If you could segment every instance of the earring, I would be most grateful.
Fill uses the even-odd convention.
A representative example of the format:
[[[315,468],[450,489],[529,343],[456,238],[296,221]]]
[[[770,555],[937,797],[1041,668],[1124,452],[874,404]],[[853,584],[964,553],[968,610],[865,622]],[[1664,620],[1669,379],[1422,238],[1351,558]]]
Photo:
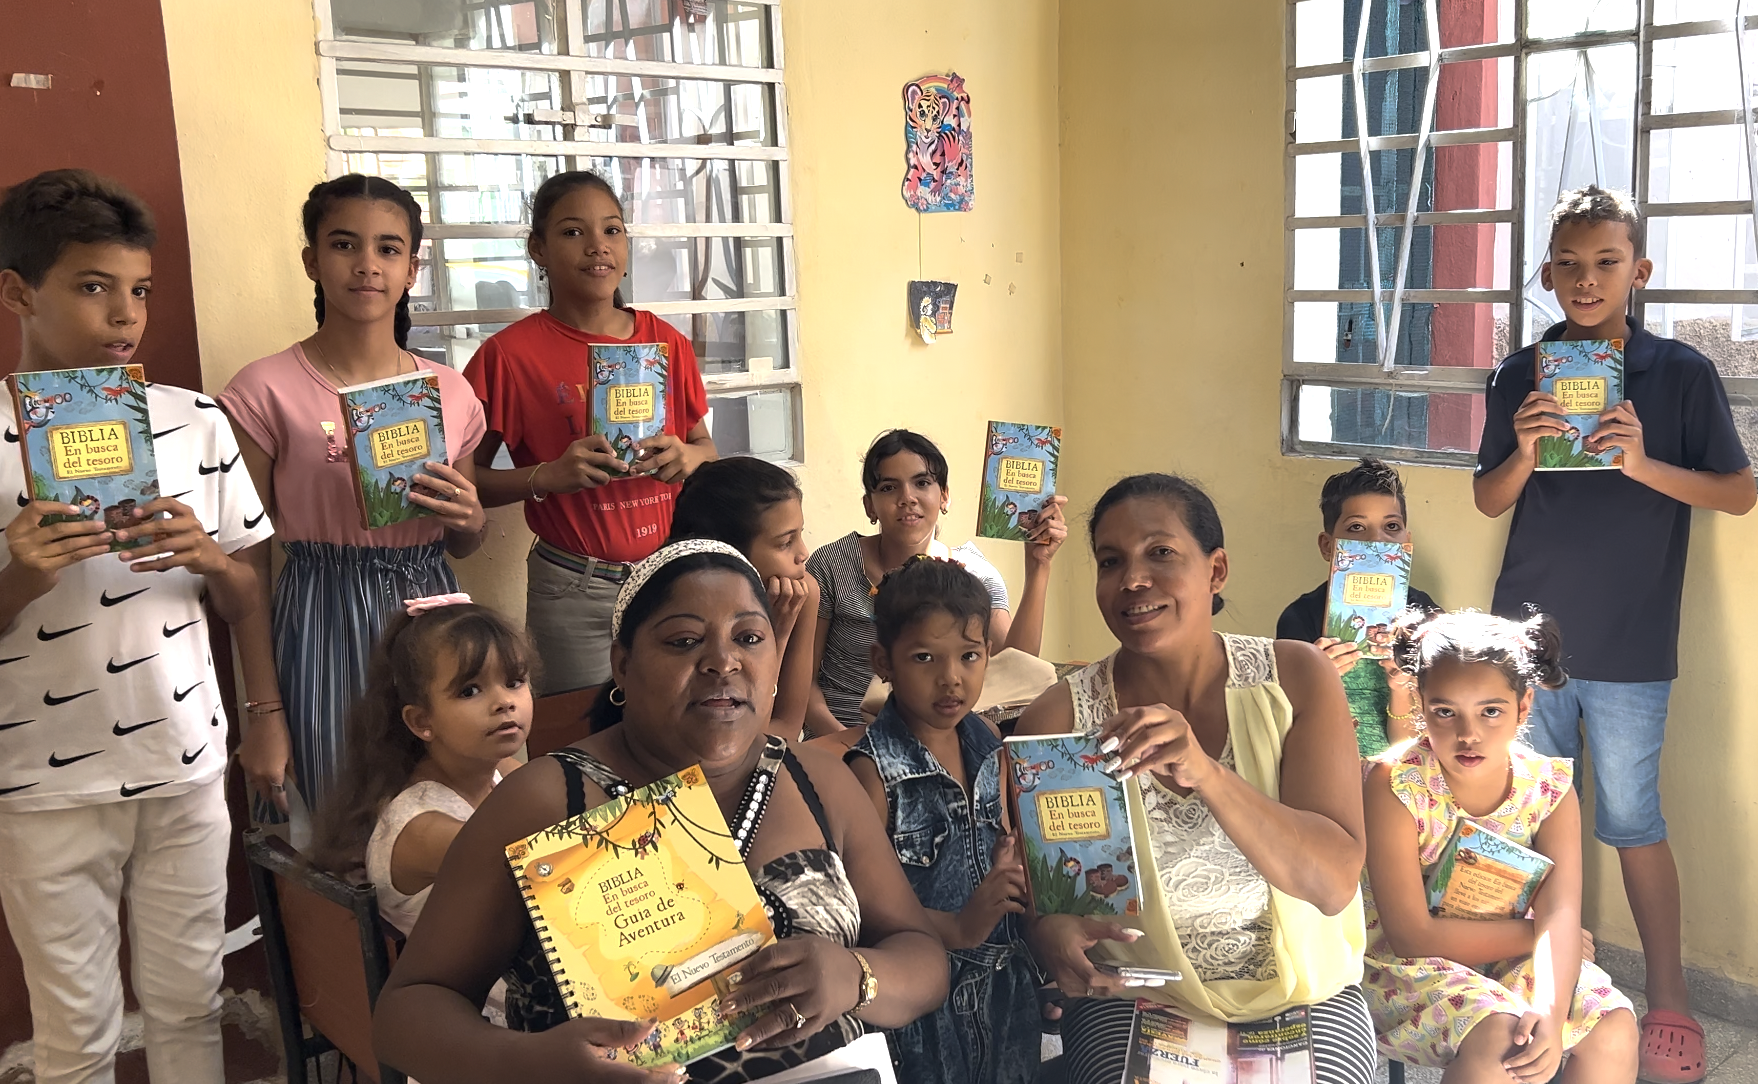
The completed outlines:
[[[940,514],[943,515],[947,514],[949,510],[949,505],[943,504],[940,509]]]
[[[778,682],[772,689],[772,696],[778,695],[779,689]]]
[[[540,265],[537,268],[537,274],[540,281],[547,279],[547,270],[546,266]]]
[[[612,705],[620,707],[626,705],[626,694],[619,686],[613,685],[607,697],[608,700]],[[622,699],[618,698],[618,694],[622,694]]]

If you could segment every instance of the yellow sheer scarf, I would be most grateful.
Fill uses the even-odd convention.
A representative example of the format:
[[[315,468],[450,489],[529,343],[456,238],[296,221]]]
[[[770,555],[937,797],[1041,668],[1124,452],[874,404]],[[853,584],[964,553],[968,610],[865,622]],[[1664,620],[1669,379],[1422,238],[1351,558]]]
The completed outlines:
[[[1261,1020],[1293,1006],[1322,1002],[1362,979],[1365,932],[1360,893],[1337,915],[1329,918],[1312,905],[1271,888],[1271,920],[1275,977],[1268,980],[1201,980],[1181,949],[1154,860],[1140,786],[1127,786],[1126,791],[1132,821],[1135,859],[1143,894],[1141,915],[1118,920],[1125,926],[1134,925],[1148,935],[1133,944],[1106,942],[1107,955],[1121,963],[1181,971],[1183,981],[1130,991],[1182,1010],[1232,1022]],[[1269,798],[1278,800],[1284,741],[1293,721],[1293,709],[1278,683],[1273,640],[1222,634],[1230,673],[1225,693],[1235,772]],[[1112,671],[1115,654],[1069,677],[1077,731],[1095,729],[1118,710]]]

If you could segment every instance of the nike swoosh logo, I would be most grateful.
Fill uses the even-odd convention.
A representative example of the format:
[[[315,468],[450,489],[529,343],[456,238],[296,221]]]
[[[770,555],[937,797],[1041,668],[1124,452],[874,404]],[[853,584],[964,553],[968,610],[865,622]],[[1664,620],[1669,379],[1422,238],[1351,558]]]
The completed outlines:
[[[174,691],[174,701],[180,703],[197,688],[206,683],[205,680],[196,683],[186,689],[179,691]]]
[[[10,787],[0,788],[0,795],[4,795],[27,789],[38,785],[37,781],[31,783]]]
[[[6,427],[4,437],[6,442],[11,443],[18,443],[20,439],[19,434],[10,427]]]
[[[0,731],[12,729],[35,721],[34,718],[15,722],[0,724]]]
[[[162,627],[163,637],[169,638],[194,625],[199,623],[199,618],[173,628],[166,624]]]
[[[19,656],[0,659],[0,665],[3,665],[23,660],[29,657],[28,655],[24,656]]]
[[[193,492],[193,489],[170,495],[167,499],[177,500],[187,496]]]
[[[254,518],[245,518],[244,525],[247,530],[251,530],[261,523],[266,516],[266,508],[257,514]]]
[[[41,641],[51,641],[90,626],[88,623],[53,632],[49,632],[45,626],[40,626],[36,637]]]
[[[139,589],[116,597],[108,596],[107,589],[100,595],[100,605],[104,607],[112,607],[139,595],[151,589],[151,587]]]
[[[125,783],[120,788],[120,795],[124,798],[129,798],[148,791],[167,785],[172,781],[167,780],[135,787],[131,787]]]
[[[118,665],[113,658],[107,663],[107,671],[112,674],[121,673],[152,659],[158,657],[157,653]]]
[[[157,440],[188,427],[189,422],[184,424],[161,431],[157,431],[152,434],[153,439]]]
[[[222,468],[218,465],[211,467],[205,464],[198,464],[198,474],[204,476],[215,474],[220,472]]]
[[[203,409],[221,409],[217,403],[203,399],[198,397],[195,403],[196,407]]]
[[[67,703],[99,690],[92,689],[65,696],[58,697],[53,695],[51,691],[46,691],[43,698],[44,705],[55,706]]]
[[[210,720],[210,727],[216,727],[220,726],[224,704],[216,708],[214,713]]]
[[[205,743],[202,747],[192,754],[186,752],[181,755],[182,764],[190,765],[204,753],[208,747]]]
[[[167,716],[124,727],[118,720],[113,726],[113,734],[117,736],[124,736],[147,727],[166,721]]]
[[[103,753],[104,749],[63,759],[52,753],[48,759],[48,765],[52,768],[64,767]]]
[[[202,464],[198,464],[198,475],[211,475],[217,473],[229,473],[236,465],[241,457],[241,452],[229,460],[212,467]]]
[[[26,507],[31,503],[29,497],[25,494],[21,492],[17,497],[17,503],[19,507]]]

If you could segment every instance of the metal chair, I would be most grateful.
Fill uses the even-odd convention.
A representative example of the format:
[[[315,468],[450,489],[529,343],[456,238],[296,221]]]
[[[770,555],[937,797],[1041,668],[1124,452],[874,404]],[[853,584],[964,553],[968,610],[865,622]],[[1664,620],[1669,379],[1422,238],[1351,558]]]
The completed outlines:
[[[369,884],[351,884],[314,867],[282,839],[255,829],[245,833],[244,841],[253,891],[256,899],[285,1053],[287,1084],[308,1084],[308,1061],[334,1050],[354,1067],[357,1075],[381,1084],[406,1084],[405,1073],[379,1065],[371,1044],[371,1015],[390,971],[393,953],[377,909],[375,888]]]

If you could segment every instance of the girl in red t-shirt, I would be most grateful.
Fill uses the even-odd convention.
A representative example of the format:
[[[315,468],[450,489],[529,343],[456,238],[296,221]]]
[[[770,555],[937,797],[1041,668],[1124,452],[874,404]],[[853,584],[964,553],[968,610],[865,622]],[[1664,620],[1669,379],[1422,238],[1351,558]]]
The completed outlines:
[[[528,558],[527,625],[542,658],[545,694],[600,685],[609,679],[610,617],[617,591],[633,563],[655,552],[667,536],[678,486],[697,466],[716,457],[706,424],[707,395],[690,341],[653,314],[624,307],[618,287],[630,262],[622,204],[602,176],[574,170],[551,177],[534,194],[528,252],[550,285],[551,307],[500,331],[483,344],[464,372],[484,406],[488,433],[476,451],[478,481],[486,507],[524,502],[526,522],[538,539]],[[609,343],[664,343],[670,356],[665,433],[639,442],[641,457],[632,467],[617,457],[605,437],[590,432],[591,345]],[[515,466],[510,470],[494,470],[491,463],[504,444]]]

